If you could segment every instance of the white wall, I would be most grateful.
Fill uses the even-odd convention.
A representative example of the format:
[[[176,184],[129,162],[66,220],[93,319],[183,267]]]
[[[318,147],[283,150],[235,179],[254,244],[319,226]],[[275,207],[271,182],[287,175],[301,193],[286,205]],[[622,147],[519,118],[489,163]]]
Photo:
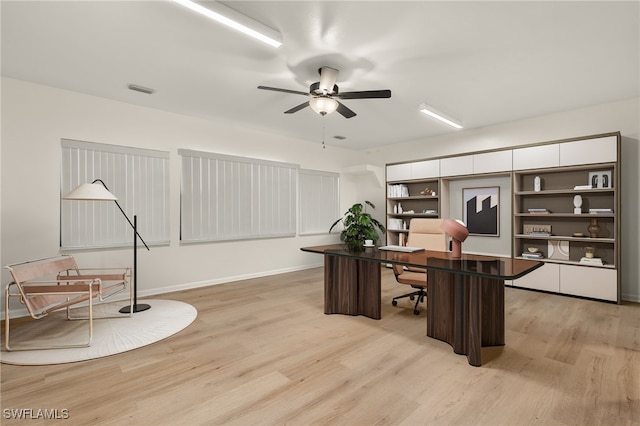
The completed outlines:
[[[276,273],[323,265],[321,256],[300,252],[299,247],[331,243],[338,241],[337,236],[328,234],[313,236],[203,244],[181,245],[179,241],[179,209],[180,175],[178,148],[184,148],[230,154],[299,164],[303,168],[336,172],[363,161],[357,152],[331,147],[324,149],[319,144],[256,132],[231,124],[203,120],[2,77],[1,247],[1,265],[60,254],[59,242],[60,178],[61,138],[170,151],[171,244],[163,247],[152,247],[151,251],[139,250],[138,261],[139,294],[143,296],[196,286]],[[112,250],[73,252],[83,266],[123,266],[132,264],[132,248]],[[346,175],[341,184],[341,212],[356,201],[359,193],[368,193],[375,182],[356,181]],[[10,279],[4,270],[2,276],[3,287]]]
[[[363,156],[366,162],[374,164],[381,164],[468,153],[468,152],[492,149],[619,131],[622,135],[622,228],[622,299],[640,302],[640,252],[639,248],[640,232],[638,221],[640,214],[640,180],[639,176],[640,158],[639,142],[640,138],[640,97],[632,99],[600,105],[466,131],[452,131],[442,136],[391,145],[370,150]]]

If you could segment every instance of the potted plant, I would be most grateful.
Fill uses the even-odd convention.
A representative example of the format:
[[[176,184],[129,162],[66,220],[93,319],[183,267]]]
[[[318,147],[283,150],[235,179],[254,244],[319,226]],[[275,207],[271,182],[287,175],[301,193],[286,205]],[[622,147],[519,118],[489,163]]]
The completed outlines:
[[[342,222],[344,227],[340,234],[340,238],[347,246],[350,250],[362,250],[364,245],[364,240],[371,240],[376,241],[380,238],[376,228],[378,228],[382,233],[386,232],[385,226],[366,212],[366,206],[360,203],[356,203],[347,210],[342,218],[335,221],[330,228],[329,233],[338,223]],[[365,204],[375,209],[375,205],[369,201],[365,201]]]

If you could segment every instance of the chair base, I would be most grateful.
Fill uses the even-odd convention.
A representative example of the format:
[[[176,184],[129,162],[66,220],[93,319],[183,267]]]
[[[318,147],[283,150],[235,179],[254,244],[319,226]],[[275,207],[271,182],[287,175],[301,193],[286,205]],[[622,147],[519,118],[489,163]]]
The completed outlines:
[[[408,297],[411,301],[412,300],[416,299],[416,301],[413,312],[415,316],[420,314],[418,307],[419,303],[424,302],[426,296],[427,296],[425,289],[426,288],[411,286],[416,289],[416,291],[399,296],[392,298],[392,306],[397,306],[397,300],[399,299]]]

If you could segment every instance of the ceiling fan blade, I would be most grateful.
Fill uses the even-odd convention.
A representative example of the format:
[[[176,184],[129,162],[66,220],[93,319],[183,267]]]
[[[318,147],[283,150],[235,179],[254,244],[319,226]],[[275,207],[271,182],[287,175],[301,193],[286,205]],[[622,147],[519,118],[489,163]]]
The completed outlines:
[[[298,91],[297,91],[286,89],[277,88],[265,86],[258,86],[257,88],[259,89],[286,93],[297,94],[307,96],[309,96],[309,93]]]
[[[339,101],[337,111],[339,113],[347,119],[356,116],[356,113],[341,103]]]
[[[308,101],[299,105],[288,110],[283,113],[288,114],[294,113],[310,105]]]
[[[339,71],[335,69],[328,67],[323,67],[319,69],[320,74],[319,89],[321,93],[331,94],[333,92],[334,88],[338,75]]]
[[[333,96],[343,99],[358,99],[381,98],[391,98],[391,90],[372,90],[370,91],[363,91],[343,92]]]

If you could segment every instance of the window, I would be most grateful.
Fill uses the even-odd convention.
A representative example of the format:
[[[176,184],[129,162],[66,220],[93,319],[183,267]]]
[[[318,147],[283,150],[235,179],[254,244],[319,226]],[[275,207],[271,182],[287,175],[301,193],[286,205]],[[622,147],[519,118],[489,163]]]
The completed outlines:
[[[311,234],[328,233],[330,226],[339,216],[339,174],[333,173],[309,170],[300,170],[299,175],[299,215],[300,219],[299,232],[300,235]]]
[[[136,214],[138,231],[147,244],[166,244],[170,241],[169,208],[169,156],[168,152],[62,139],[61,186],[61,197],[82,183],[90,183],[97,179],[103,180],[110,191],[118,198],[118,202],[131,220]],[[118,247],[131,245],[133,241],[133,230],[117,207],[114,202],[96,201],[79,201],[61,200],[61,248],[67,249]]]
[[[217,241],[290,236],[296,235],[296,198],[298,165],[182,149],[178,151],[182,158],[181,195],[181,240],[185,242]]]

